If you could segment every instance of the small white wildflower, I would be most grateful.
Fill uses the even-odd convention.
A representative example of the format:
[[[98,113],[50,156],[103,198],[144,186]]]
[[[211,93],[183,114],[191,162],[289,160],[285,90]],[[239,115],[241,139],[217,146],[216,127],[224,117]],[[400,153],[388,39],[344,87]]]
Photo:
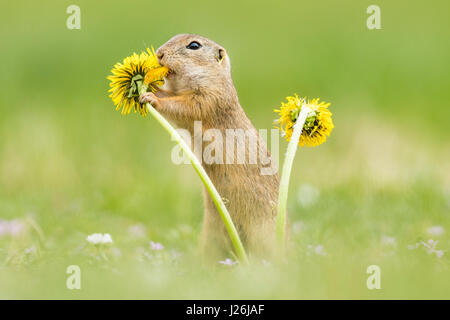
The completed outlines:
[[[151,250],[160,251],[158,250],[163,250],[164,248],[164,247],[161,243],[150,241],[150,246]]]
[[[103,244],[109,244],[113,242],[110,234],[108,233],[107,233],[103,235],[103,238],[101,242]]]
[[[327,255],[326,251],[324,249],[323,245],[320,245],[320,244],[316,246],[312,245],[308,245],[307,247],[309,250],[311,252],[307,254],[314,253],[316,255],[325,256]]]
[[[37,250],[36,246],[33,245],[33,246],[26,248],[25,251],[26,254],[33,254],[37,252]]]
[[[434,252],[438,258],[440,258],[444,255],[444,251],[442,250],[438,250],[434,251]]]
[[[435,254],[437,258],[441,258],[444,254],[444,250],[437,250],[436,248],[439,241],[437,240],[430,239],[426,242],[422,241],[419,242],[414,245],[410,245],[409,244],[408,249],[412,250],[417,248],[421,246],[429,255]]]
[[[430,239],[426,242],[428,243],[424,243],[422,240],[424,246],[430,249],[434,249],[437,245],[438,244],[438,240],[434,240]]]
[[[17,219],[15,219],[10,221],[4,220],[0,220],[0,237],[3,236],[10,236],[14,238],[18,237],[19,236],[25,231],[26,227],[24,222]]]
[[[231,266],[237,263],[237,262],[232,260],[228,258],[224,259],[226,260],[220,261],[218,262],[221,264]]]
[[[8,234],[9,233],[8,230],[6,221],[0,220],[0,237]]]
[[[99,244],[108,244],[113,242],[111,237],[109,233],[103,234],[99,233],[95,233],[90,235],[85,239],[92,244],[96,245]]]
[[[19,220],[13,220],[10,222],[9,229],[10,235],[13,237],[20,236],[18,235],[22,234],[25,229],[25,223]]]
[[[428,228],[427,229],[426,231],[429,235],[434,236],[440,236],[444,234],[445,232],[445,231],[444,227],[438,225],[436,226],[432,226]]]
[[[299,204],[303,207],[309,207],[316,203],[319,197],[320,193],[319,189],[311,185],[307,184],[304,184],[300,186],[300,187],[297,194],[297,200]]]
[[[395,237],[392,237],[384,235],[381,238],[381,243],[386,246],[391,246],[395,248],[396,246],[397,248],[397,241]]]
[[[90,235],[85,239],[89,242],[93,244],[97,244],[101,243],[102,239],[103,239],[103,235],[100,233],[95,233]]]
[[[147,232],[146,227],[142,224],[136,224],[134,225],[129,227],[128,229],[128,233],[132,236],[136,238],[142,238],[146,237]]]
[[[292,228],[294,233],[297,234],[301,233],[305,228],[305,224],[301,221],[296,221],[295,223],[294,221]]]
[[[432,254],[436,252],[436,247],[439,241],[430,239],[426,242],[428,243],[422,242],[424,247],[425,247],[428,254]]]
[[[328,254],[325,251],[323,246],[322,245],[318,245],[317,247],[316,245],[315,251],[314,249],[316,255],[320,255],[325,256]]]

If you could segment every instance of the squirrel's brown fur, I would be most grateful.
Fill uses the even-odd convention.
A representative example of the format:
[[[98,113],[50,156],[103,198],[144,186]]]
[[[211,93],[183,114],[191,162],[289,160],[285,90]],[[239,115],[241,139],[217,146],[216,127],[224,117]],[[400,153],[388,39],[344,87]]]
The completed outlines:
[[[172,70],[166,78],[164,87],[155,93],[146,93],[141,96],[141,102],[148,102],[176,126],[189,130],[192,137],[194,133],[194,121],[201,121],[203,131],[213,128],[220,130],[225,141],[226,129],[239,129],[250,130],[257,138],[258,146],[266,155],[270,156],[266,146],[240,105],[231,75],[229,58],[224,48],[209,39],[198,35],[180,34],[171,39],[157,50],[157,56],[160,63]],[[243,164],[202,164],[220,194],[223,198],[245,247],[254,255],[267,257],[273,254],[272,248],[274,240],[276,210],[279,182],[279,174],[262,175],[259,155],[257,164],[250,164],[248,155]],[[216,258],[223,257],[232,248],[222,220],[209,194],[204,189],[205,211],[202,239],[203,247],[209,256]],[[194,40],[202,46],[197,51],[186,48]],[[224,163],[226,158],[224,147]]]

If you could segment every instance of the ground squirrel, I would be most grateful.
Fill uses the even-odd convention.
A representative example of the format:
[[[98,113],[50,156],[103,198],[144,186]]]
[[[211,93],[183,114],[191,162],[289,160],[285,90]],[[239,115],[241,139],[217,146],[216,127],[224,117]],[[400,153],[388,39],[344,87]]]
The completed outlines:
[[[170,121],[180,128],[188,129],[194,139],[194,121],[201,121],[203,133],[209,129],[218,129],[225,138],[227,129],[242,129],[252,133],[256,137],[259,151],[267,157],[271,157],[265,144],[241,107],[231,76],[230,61],[225,49],[211,40],[198,35],[181,34],[175,36],[157,50],[156,54],[160,64],[169,68],[171,72],[166,76],[164,86],[154,93],[146,93],[140,96],[141,103],[148,102]],[[203,166],[220,194],[223,198],[242,240],[250,255],[267,257],[272,255],[275,229],[276,207],[279,184],[279,177],[277,172],[267,175],[261,174],[262,165],[259,158],[256,164],[245,157],[244,163],[222,164],[203,162]],[[231,249],[231,243],[219,214],[208,193],[204,189],[205,213],[202,234],[202,244],[207,256],[217,258],[226,257]],[[235,156],[241,140],[237,139],[234,151],[223,148],[223,157],[227,157],[227,151]],[[249,139],[245,138],[244,143],[248,152],[257,152],[248,148]]]

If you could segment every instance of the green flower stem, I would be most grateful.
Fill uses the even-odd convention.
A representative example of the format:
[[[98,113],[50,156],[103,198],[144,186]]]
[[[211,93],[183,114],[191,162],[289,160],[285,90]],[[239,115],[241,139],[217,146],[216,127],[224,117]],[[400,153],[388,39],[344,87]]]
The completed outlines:
[[[276,221],[276,236],[280,251],[280,256],[283,257],[285,252],[286,243],[286,224],[288,191],[290,178],[293,162],[299,142],[300,137],[308,114],[311,110],[306,107],[302,107],[299,115],[293,127],[293,131],[287,150],[283,166],[279,190],[278,205],[278,209]]]
[[[154,108],[148,103],[146,105],[149,112],[163,127],[170,135],[172,139],[177,142],[188,157],[192,165],[200,177],[213,200],[213,201],[219,212],[224,223],[231,240],[237,256],[241,263],[248,265],[248,259],[238,233],[233,223],[230,215],[221,197],[198,159],[187,144],[169,122]]]

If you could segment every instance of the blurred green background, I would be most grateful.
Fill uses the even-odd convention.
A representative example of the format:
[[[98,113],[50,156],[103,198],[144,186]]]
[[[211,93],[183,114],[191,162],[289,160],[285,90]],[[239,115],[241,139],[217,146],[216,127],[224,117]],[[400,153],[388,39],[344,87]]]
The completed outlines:
[[[276,298],[351,298],[450,298],[450,216],[450,153],[448,121],[450,114],[450,42],[449,1],[252,1],[26,1],[2,2],[0,13],[1,49],[0,102],[0,298]],[[152,44],[156,49],[176,33],[197,33],[209,37],[228,49],[232,65],[232,74],[242,105],[257,128],[272,128],[276,108],[285,97],[294,93],[330,101],[336,127],[327,143],[319,147],[299,150],[294,167],[289,200],[292,248],[289,264],[280,267],[265,263],[247,270],[218,264],[207,269],[198,262],[197,246],[203,211],[200,181],[190,166],[176,166],[169,160],[173,142],[154,120],[133,114],[125,117],[115,110],[107,94],[107,77],[113,65],[134,51],[139,52]],[[75,264],[82,268],[82,290],[66,289],[66,267]],[[382,268],[381,290],[366,289],[366,268],[374,263]],[[110,233],[115,243],[99,250],[86,242],[87,235],[98,232]],[[67,7],[73,3],[81,7],[81,30],[66,29]],[[368,30],[366,8],[372,4],[380,5],[382,30]],[[150,241],[163,243],[164,250],[151,250]],[[283,141],[279,147],[282,156],[287,143]],[[18,232],[5,232],[15,224]]]

